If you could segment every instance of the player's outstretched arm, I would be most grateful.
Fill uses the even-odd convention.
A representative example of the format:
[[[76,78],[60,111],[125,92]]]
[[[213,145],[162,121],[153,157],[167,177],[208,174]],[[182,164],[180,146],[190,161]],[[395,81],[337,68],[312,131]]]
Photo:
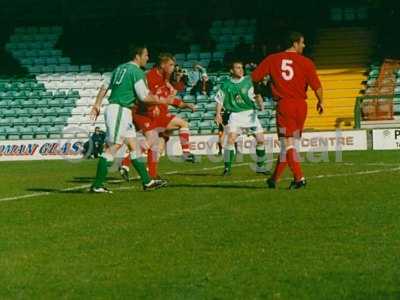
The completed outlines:
[[[222,125],[222,115],[221,117],[222,106],[221,104],[217,102],[216,107],[216,112],[215,121],[217,124],[218,125]]]
[[[183,109],[189,109],[193,112],[197,111],[196,110],[194,105],[189,103],[185,103],[184,101],[181,101],[179,105],[177,105],[178,108]]]
[[[260,110],[260,111],[264,111],[264,103],[263,98],[261,94],[256,94],[255,96],[255,100]]]
[[[107,93],[108,90],[103,84],[96,97],[96,100],[94,105],[93,105],[89,114],[90,119],[94,121],[97,120],[98,115],[99,117],[101,107],[103,100]]]
[[[319,114],[322,114],[324,112],[323,103],[323,92],[322,87],[319,87],[318,89],[314,91],[315,95],[316,95],[317,101],[316,109]]]

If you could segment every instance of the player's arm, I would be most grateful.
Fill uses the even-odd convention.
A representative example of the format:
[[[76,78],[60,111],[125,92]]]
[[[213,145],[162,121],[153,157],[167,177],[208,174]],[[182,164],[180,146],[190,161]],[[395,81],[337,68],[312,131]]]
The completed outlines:
[[[189,103],[185,103],[185,102],[179,99],[175,99],[180,101],[178,105],[174,105],[173,103],[174,106],[179,108],[182,109],[189,109],[193,112],[197,111],[196,110],[194,105]]]
[[[106,95],[108,91],[108,86],[107,86],[104,84],[103,84],[100,89],[96,97],[96,99],[94,105],[93,105],[89,114],[90,119],[95,121],[99,115],[100,113],[101,106],[104,98]]]
[[[224,92],[220,89],[217,93],[215,97],[216,105],[216,112],[215,121],[218,125],[222,125],[222,123],[223,123],[221,114],[223,106],[224,97]]]
[[[270,74],[270,59],[271,58],[267,57],[260,63],[252,73],[251,76],[252,80],[256,83],[262,81],[265,76]]]
[[[260,110],[260,111],[264,111],[265,107],[264,109],[264,103],[263,98],[261,94],[256,94],[255,97],[255,101],[258,106]]]
[[[316,109],[319,114],[322,114],[324,110],[323,105],[323,91],[322,86],[317,74],[316,69],[314,64],[310,60],[310,65],[309,65],[307,74],[306,76],[307,82],[311,87],[312,88],[317,99],[317,102]]]
[[[318,113],[321,114],[324,112],[323,103],[323,92],[322,87],[321,87],[314,91],[316,97],[318,101],[317,102],[316,108]]]

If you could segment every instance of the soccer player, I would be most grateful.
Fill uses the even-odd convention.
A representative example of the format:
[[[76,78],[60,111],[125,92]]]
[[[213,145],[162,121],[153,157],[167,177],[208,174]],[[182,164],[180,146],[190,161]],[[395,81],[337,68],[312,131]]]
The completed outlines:
[[[231,78],[227,79],[221,86],[215,97],[217,104],[215,121],[219,125],[223,124],[221,113],[222,107],[226,113],[230,114],[228,122],[225,128],[227,136],[224,148],[224,171],[223,175],[227,176],[231,174],[231,169],[235,156],[235,143],[237,138],[243,131],[255,135],[257,144],[256,147],[257,162],[256,173],[266,173],[265,164],[265,148],[264,131],[257,116],[256,102],[262,112],[264,108],[262,97],[257,97],[254,93],[253,82],[249,76],[244,76],[244,72],[243,63],[239,61],[234,61],[230,67]]]
[[[305,187],[306,183],[296,151],[295,146],[295,139],[300,139],[304,126],[307,112],[306,91],[310,85],[318,100],[316,107],[319,114],[323,114],[323,95],[321,83],[316,73],[315,67],[312,61],[302,55],[305,46],[304,37],[301,33],[293,32],[288,35],[286,43],[286,51],[270,55],[264,59],[256,69],[252,72],[252,78],[254,82],[260,82],[266,75],[270,75],[272,79],[272,89],[274,100],[278,101],[276,110],[278,135],[280,139],[280,144],[281,152],[279,157],[272,177],[267,180],[267,184],[269,188],[275,188],[287,164],[294,175],[294,179],[289,188],[293,188],[297,189]]]
[[[94,121],[98,117],[103,99],[110,88],[111,92],[109,99],[109,104],[105,111],[105,119],[107,131],[107,147],[99,159],[97,170],[96,178],[90,190],[96,193],[112,193],[104,185],[108,171],[108,168],[112,163],[117,152],[125,142],[128,147],[133,166],[140,175],[144,190],[150,190],[155,189],[161,186],[162,182],[150,178],[144,165],[138,158],[135,149],[136,139],[136,133],[132,123],[132,115],[131,108],[136,102],[155,103],[166,103],[173,99],[162,99],[157,96],[150,94],[145,79],[145,75],[141,68],[145,66],[149,58],[147,48],[143,46],[134,48],[132,55],[132,61],[123,64],[117,67],[112,74],[110,84],[103,84],[98,93],[95,103],[90,112],[90,116]]]
[[[168,104],[157,104],[149,105],[145,103],[138,103],[133,112],[133,119],[137,128],[142,131],[146,138],[147,143],[149,147],[147,154],[147,159],[150,177],[155,178],[159,178],[157,169],[159,157],[159,136],[163,137],[165,141],[168,141],[170,133],[174,130],[179,130],[179,136],[183,154],[183,159],[188,162],[195,162],[195,157],[190,151],[190,135],[188,122],[179,117],[174,115],[169,112]],[[195,110],[193,105],[185,103],[180,99],[175,97],[177,92],[168,81],[175,67],[175,60],[172,54],[166,53],[161,53],[159,57],[157,65],[148,72],[146,76],[149,88],[152,93],[161,97],[174,97],[172,105],[181,109],[186,109]],[[121,174],[125,179],[129,178],[129,156],[123,162],[120,170]]]

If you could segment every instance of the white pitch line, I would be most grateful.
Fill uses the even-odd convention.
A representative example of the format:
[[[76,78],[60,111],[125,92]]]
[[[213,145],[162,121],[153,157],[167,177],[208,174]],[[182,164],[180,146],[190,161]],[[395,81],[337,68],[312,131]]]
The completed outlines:
[[[327,174],[307,177],[309,179],[316,179],[348,176],[363,175],[376,174],[384,172],[391,172],[400,171],[400,165],[399,167],[388,169],[382,169],[363,171],[348,173]],[[73,187],[62,189],[57,191],[51,192],[36,193],[18,196],[13,197],[1,198],[0,202],[12,201],[17,200],[36,197],[49,195],[55,193],[77,190],[85,189],[90,187],[90,185],[82,185],[80,186]],[[240,180],[232,181],[225,181],[220,183],[221,188],[222,187],[227,184],[244,183],[248,183],[265,181],[265,178],[261,179]],[[137,186],[131,186],[129,187],[118,187],[112,190],[126,190],[137,189]],[[187,170],[186,172],[190,171],[194,171],[209,170],[221,168],[219,165],[218,167],[206,168],[199,169],[195,170]],[[123,180],[113,180],[109,183],[117,183],[124,182]],[[248,165],[250,163],[244,163],[235,165],[236,167]],[[206,186],[210,184],[196,184],[199,186]],[[283,180],[291,180],[290,178],[286,178]]]
[[[81,186],[72,187],[50,192],[35,193],[18,196],[4,198],[0,198],[0,202],[12,201],[17,200],[36,197],[49,195],[55,193],[65,192],[84,189],[89,187],[92,185],[79,185]],[[223,168],[223,166],[218,166],[216,167],[215,167],[195,169],[186,170],[185,172],[190,172],[203,171],[212,170],[216,169]],[[165,175],[179,174],[179,171],[175,170],[176,171],[172,171],[164,173]],[[125,181],[123,180],[111,180],[107,182],[110,183],[121,183]],[[122,187],[118,188],[114,188],[113,190],[117,190],[132,189],[132,187]],[[248,165],[251,163],[241,163],[243,164],[238,164],[234,165],[234,167],[238,167]],[[139,179],[139,176],[131,178],[132,179]]]

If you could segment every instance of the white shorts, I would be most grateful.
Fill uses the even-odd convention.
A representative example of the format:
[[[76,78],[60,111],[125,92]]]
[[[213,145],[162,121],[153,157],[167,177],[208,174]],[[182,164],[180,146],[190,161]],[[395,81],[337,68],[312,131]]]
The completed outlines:
[[[227,127],[228,125],[227,132],[233,132],[238,134],[247,133],[256,134],[264,132],[263,128],[257,116],[257,112],[254,110],[245,111],[236,113],[231,113],[228,122]]]
[[[110,144],[123,144],[126,138],[136,138],[136,133],[135,128],[132,121],[132,111],[129,109],[121,106],[117,104],[111,104],[106,107],[105,114],[105,120],[107,135],[106,141]]]

